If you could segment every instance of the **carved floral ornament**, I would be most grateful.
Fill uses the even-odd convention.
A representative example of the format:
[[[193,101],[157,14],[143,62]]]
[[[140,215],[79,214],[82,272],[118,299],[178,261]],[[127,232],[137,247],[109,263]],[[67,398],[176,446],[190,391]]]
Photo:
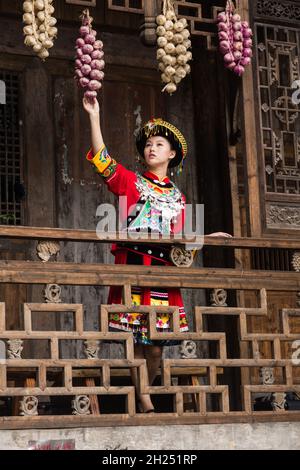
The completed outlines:
[[[266,16],[271,18],[289,20],[294,22],[296,21],[300,21],[300,6],[294,1],[285,1],[283,4],[282,0],[256,0],[256,14],[259,16]]]
[[[37,254],[38,257],[44,262],[45,262],[49,261],[52,256],[57,257],[59,253],[60,249],[60,247],[59,243],[60,242],[43,240],[38,243],[36,248]]]
[[[88,359],[98,359],[98,355],[100,347],[100,341],[96,340],[87,340],[85,341],[84,342],[84,353]]]
[[[180,346],[180,350],[181,358],[184,359],[190,359],[197,358],[197,347],[195,342],[191,340],[185,340],[184,342],[183,340]]]
[[[280,205],[271,204],[267,209],[267,225],[273,227],[287,226],[290,228],[295,228],[299,229],[300,225],[300,208],[298,207],[278,206]]]
[[[295,251],[293,254],[292,260],[291,263],[294,270],[294,271],[299,272],[300,272],[300,253],[299,251]]]
[[[274,411],[279,412],[284,412],[286,407],[286,393],[284,392],[276,392],[275,394],[274,392],[272,398],[273,396],[272,406]]]
[[[195,254],[193,250],[186,250],[183,248],[179,246],[173,246],[170,253],[170,258],[174,265],[178,267],[190,267],[192,266]]]
[[[12,339],[7,341],[7,346],[8,344],[7,350],[7,354],[9,359],[21,359],[21,354],[23,350],[23,340],[19,339]]]
[[[60,303],[62,302],[61,297],[61,288],[59,285],[55,284],[48,284],[45,289],[44,292],[45,303]]]
[[[73,408],[72,414],[77,415],[88,415],[91,413],[90,408],[90,400],[88,396],[86,395],[77,395],[72,402],[72,410]]]
[[[20,415],[23,416],[34,416],[38,415],[38,398],[34,396],[24,396],[22,400],[19,402],[20,410]]]
[[[227,291],[223,289],[218,289],[216,288],[211,291],[210,296],[211,305],[214,306],[221,306],[223,307],[227,306],[227,302],[226,304],[227,298]]]

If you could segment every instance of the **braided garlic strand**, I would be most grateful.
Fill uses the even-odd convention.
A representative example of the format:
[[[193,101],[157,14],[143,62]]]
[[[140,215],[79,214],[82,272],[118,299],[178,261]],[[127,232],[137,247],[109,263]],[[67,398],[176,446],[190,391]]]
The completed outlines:
[[[57,35],[57,29],[55,26],[57,22],[56,18],[52,16],[55,10],[52,4],[54,0],[26,0],[23,4],[23,21],[25,24],[23,30],[25,37],[24,42],[26,46],[32,47],[34,52],[44,61],[49,55],[49,49],[53,47],[54,43],[54,39]]]
[[[172,94],[176,91],[178,86],[182,79],[191,72],[191,68],[188,63],[192,58],[192,54],[189,50],[191,47],[190,32],[187,28],[188,24],[185,18],[178,20],[175,12],[174,5],[172,0],[163,0],[163,13],[157,16],[156,21],[158,26],[156,30],[157,36],[157,59],[159,63],[158,67],[161,73],[161,77],[162,81],[165,85],[162,91]]]

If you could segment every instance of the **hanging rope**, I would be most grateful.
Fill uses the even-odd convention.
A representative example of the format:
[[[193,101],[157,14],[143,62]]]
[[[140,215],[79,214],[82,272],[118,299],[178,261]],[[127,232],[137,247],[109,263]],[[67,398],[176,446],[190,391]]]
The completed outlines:
[[[172,0],[163,0],[163,13],[165,17],[168,11],[173,11],[175,14],[174,1]]]

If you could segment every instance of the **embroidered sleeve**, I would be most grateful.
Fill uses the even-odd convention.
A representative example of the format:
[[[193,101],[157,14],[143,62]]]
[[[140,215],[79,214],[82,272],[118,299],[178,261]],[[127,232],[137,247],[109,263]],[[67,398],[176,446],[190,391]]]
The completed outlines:
[[[102,176],[110,191],[116,195],[126,195],[131,194],[136,192],[135,184],[136,180],[136,174],[133,172],[127,169],[122,165],[116,162],[109,154],[107,149],[104,144],[103,147],[99,150],[95,156],[93,156],[92,150],[88,151],[86,158],[89,162],[93,164],[96,172]]]
[[[95,171],[101,175],[104,179],[108,179],[113,176],[116,170],[117,163],[109,154],[107,149],[104,144],[101,149],[98,151],[94,157],[91,150],[88,153],[86,157],[88,161],[89,161],[94,165]]]

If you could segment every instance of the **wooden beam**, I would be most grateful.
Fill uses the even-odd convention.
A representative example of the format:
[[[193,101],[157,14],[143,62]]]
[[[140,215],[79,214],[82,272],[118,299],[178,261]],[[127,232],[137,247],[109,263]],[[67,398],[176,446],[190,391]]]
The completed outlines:
[[[41,284],[56,283],[62,285],[118,285],[118,286],[127,284],[149,287],[173,287],[198,289],[203,288],[214,288],[256,290],[264,288],[268,290],[295,291],[300,289],[300,274],[295,272],[263,271],[256,270],[246,271],[233,269],[201,268],[196,269],[192,268],[186,269],[174,267],[119,265],[107,265],[72,263],[43,263],[31,261],[0,261],[0,283],[35,284]]]
[[[79,242],[91,242],[110,243],[125,242],[131,244],[141,243],[162,244],[162,239],[152,239],[146,235],[138,240],[127,239],[108,233],[102,233],[97,236],[96,231],[92,231],[75,229],[73,230],[56,228],[40,227],[14,226],[6,226],[0,225],[0,238],[34,239],[35,240],[55,240]],[[204,236],[204,246],[216,246],[242,248],[275,248],[300,249],[300,240],[299,235],[295,234],[295,237],[283,238],[279,239],[274,237],[265,238],[255,237],[247,238],[237,237],[229,238]],[[173,245],[190,244],[196,247],[200,244],[195,238],[187,239],[183,238],[179,239],[170,236],[170,239],[163,239],[163,243],[167,245]]]
[[[165,425],[220,424],[231,423],[286,422],[298,422],[300,419],[300,411],[277,413],[268,412],[256,412],[252,415],[242,412],[237,412],[228,414],[218,413],[214,413],[204,416],[186,413],[180,417],[165,413],[162,417],[158,414],[141,414],[131,418],[128,414],[110,415],[68,416],[43,416],[21,417],[17,416],[11,417],[0,417],[0,429],[44,429],[86,427],[129,426],[127,425],[138,426],[144,425],[153,426]]]

